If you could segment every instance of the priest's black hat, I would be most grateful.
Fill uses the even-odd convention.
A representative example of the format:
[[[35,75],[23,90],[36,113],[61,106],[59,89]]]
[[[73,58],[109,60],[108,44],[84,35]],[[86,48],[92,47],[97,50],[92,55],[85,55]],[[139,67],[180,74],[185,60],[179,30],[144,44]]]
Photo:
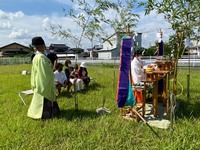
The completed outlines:
[[[39,36],[37,37],[32,38],[32,45],[36,46],[41,45],[45,45],[45,43],[42,37]]]

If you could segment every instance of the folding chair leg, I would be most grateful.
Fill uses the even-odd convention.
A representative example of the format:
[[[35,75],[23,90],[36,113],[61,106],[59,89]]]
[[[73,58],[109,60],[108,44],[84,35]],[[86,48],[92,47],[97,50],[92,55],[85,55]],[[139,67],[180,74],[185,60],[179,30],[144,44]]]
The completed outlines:
[[[25,94],[24,98],[22,97],[20,93],[18,93],[19,96],[24,104],[25,106],[26,104],[24,100],[24,99],[26,96]]]

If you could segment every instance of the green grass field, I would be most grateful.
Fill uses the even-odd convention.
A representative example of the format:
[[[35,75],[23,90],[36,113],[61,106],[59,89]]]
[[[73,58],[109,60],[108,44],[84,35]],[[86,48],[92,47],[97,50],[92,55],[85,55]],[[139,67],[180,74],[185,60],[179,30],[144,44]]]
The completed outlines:
[[[18,65],[0,66],[0,100],[1,104],[0,115],[0,149],[54,149],[87,150],[99,150],[126,149],[130,150],[137,149],[153,149],[158,150],[162,149],[171,150],[190,150],[199,149],[200,145],[200,94],[199,90],[200,82],[199,77],[200,71],[191,71],[191,97],[189,101],[187,99],[187,70],[179,70],[178,79],[178,95],[177,99],[180,103],[180,105],[176,117],[176,122],[174,126],[174,132],[170,132],[170,128],[166,130],[154,128],[161,138],[157,138],[153,132],[144,124],[142,122],[138,123],[133,121],[122,120],[119,115],[119,110],[117,107],[115,98],[118,72],[118,68],[113,69],[112,65],[88,66],[89,74],[92,78],[96,78],[95,83],[93,80],[88,88],[88,89],[78,94],[79,107],[79,111],[75,111],[74,102],[74,94],[63,91],[61,95],[57,100],[61,110],[61,114],[59,117],[43,121],[41,120],[34,120],[27,117],[27,111],[31,100],[31,96],[26,97],[25,101],[28,105],[24,105],[17,94],[17,92],[30,89],[30,75],[23,75],[20,73],[24,70],[31,71],[31,65],[27,64],[28,65]],[[111,114],[102,116],[100,116],[96,113],[96,109],[102,106],[103,99],[106,100],[105,106],[111,110]]]

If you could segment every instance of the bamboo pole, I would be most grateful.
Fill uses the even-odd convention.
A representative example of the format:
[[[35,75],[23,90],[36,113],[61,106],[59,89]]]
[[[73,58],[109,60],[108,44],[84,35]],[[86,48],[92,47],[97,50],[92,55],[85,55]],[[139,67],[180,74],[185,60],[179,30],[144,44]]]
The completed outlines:
[[[140,114],[141,113],[137,113],[139,112],[134,108],[132,109],[135,114],[139,116],[144,123],[151,129],[151,132],[152,130],[154,134],[159,138],[160,138],[160,137],[156,131],[154,130],[153,129],[148,123]]]
[[[173,88],[173,92],[176,96],[177,94],[177,70],[179,57],[182,44],[183,37],[181,32],[177,32],[178,44],[178,45],[175,51],[177,52],[174,64],[174,77]]]

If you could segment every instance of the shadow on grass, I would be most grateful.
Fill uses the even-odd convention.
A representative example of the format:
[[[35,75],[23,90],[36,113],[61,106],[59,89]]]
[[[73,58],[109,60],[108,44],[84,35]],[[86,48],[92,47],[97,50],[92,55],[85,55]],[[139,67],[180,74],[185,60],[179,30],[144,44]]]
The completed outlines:
[[[92,90],[99,90],[100,87],[101,89],[101,85],[96,82],[92,83],[90,83],[86,88],[85,90],[89,91]]]
[[[200,116],[200,101],[195,100],[197,101],[191,100],[189,101],[185,100],[181,100],[178,102],[180,102],[178,110],[176,114],[177,117],[180,118],[184,117],[189,119],[190,118],[195,117],[193,118],[198,118],[199,120]]]
[[[96,83],[89,84],[86,88],[81,91],[79,91],[79,92],[84,94],[89,92],[90,91],[99,91],[100,87],[101,88],[103,87],[99,84],[95,82]],[[74,97],[75,92],[71,91],[72,92],[63,91],[62,91],[60,96],[59,94],[59,97],[63,97],[70,98]]]
[[[58,98],[61,97],[72,98],[74,93],[72,92],[62,91]]]
[[[85,94],[91,91],[99,91],[100,87],[101,88],[103,87],[99,84],[95,82],[95,83],[90,84],[86,87],[84,87],[86,88],[79,92]]]
[[[67,109],[69,110],[60,110],[60,115],[55,118],[61,119],[65,119],[69,121],[75,120],[77,119],[81,120],[85,118],[97,118],[99,116],[95,111],[83,110]]]
[[[175,115],[176,115],[176,118],[184,118],[188,119],[193,118],[199,119],[200,117],[200,101],[197,99],[189,99],[191,100],[183,99],[177,99],[177,105],[178,103],[177,108],[178,108]],[[153,103],[152,97],[149,98],[151,99],[146,99],[146,102],[149,103]],[[159,101],[159,96],[158,98],[158,104],[162,105],[161,101]],[[151,113],[153,113],[152,111]]]

